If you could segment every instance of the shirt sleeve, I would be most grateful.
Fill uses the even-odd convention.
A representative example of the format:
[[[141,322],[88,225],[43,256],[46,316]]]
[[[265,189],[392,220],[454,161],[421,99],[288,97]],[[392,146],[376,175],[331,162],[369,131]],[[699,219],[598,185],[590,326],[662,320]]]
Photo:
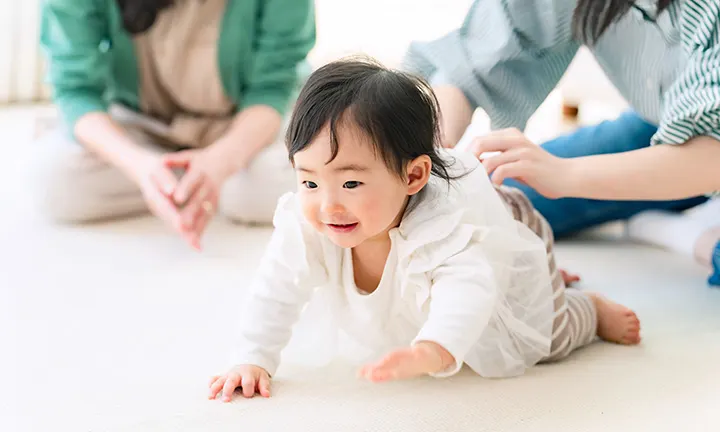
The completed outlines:
[[[243,96],[241,109],[256,105],[266,105],[272,107],[282,115],[286,112],[292,95],[298,85],[300,66],[315,43],[316,37],[314,5],[312,0],[262,0],[258,28],[254,45],[255,50],[247,84]]]
[[[652,144],[682,144],[697,136],[709,136],[720,140],[720,0],[689,0],[678,3],[681,40],[689,60],[684,70],[666,93],[663,113],[658,131],[652,138]]]
[[[290,341],[292,327],[298,319],[302,308],[309,300],[315,287],[321,284],[327,274],[321,260],[322,252],[317,237],[310,227],[306,227],[296,219],[297,215],[281,208],[290,204],[290,198],[284,197],[280,202],[275,218],[275,228],[240,314],[240,324],[238,354],[234,361],[238,364],[252,364],[262,368],[272,375],[276,372],[280,359],[280,353]]]
[[[448,351],[455,359],[455,364],[447,370],[433,375],[439,377],[447,377],[455,374],[461,369],[466,355],[480,338],[494,311],[497,294],[493,271],[479,243],[471,243],[466,248],[448,259],[431,273],[432,284],[429,316],[413,342],[425,341],[437,343]]]
[[[524,129],[528,120],[557,84],[577,52],[579,45],[571,36],[571,22],[575,0],[476,0],[472,5],[461,27],[439,39],[431,42],[415,42],[411,44],[404,62],[405,69],[424,77],[434,85],[451,84],[462,90],[473,108],[481,107],[488,115],[493,129],[511,127]]]
[[[48,80],[53,89],[53,98],[66,125],[71,132],[78,119],[91,112],[104,112],[108,108],[103,94],[106,90],[106,78],[109,74],[109,65],[108,54],[100,49],[107,40],[107,7],[104,2],[93,0],[48,0],[43,2],[41,11],[40,40],[48,61]]]

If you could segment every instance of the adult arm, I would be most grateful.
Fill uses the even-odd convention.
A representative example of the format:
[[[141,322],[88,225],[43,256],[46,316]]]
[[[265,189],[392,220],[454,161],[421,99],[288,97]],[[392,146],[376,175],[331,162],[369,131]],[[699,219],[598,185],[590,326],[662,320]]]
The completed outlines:
[[[134,178],[137,165],[149,157],[149,153],[136,144],[120,126],[107,113],[108,104],[103,98],[110,69],[109,53],[103,51],[101,47],[108,37],[107,3],[94,0],[48,0],[43,2],[40,40],[48,58],[49,70],[48,78],[53,90],[53,99],[67,128],[74,138],[89,149]]]
[[[493,129],[513,127],[524,129],[527,121],[557,84],[577,52],[580,45],[571,38],[570,20],[575,4],[574,0],[477,0],[472,5],[461,27],[439,39],[428,43],[416,42],[411,45],[405,61],[405,68],[428,78],[436,91],[442,114],[442,126],[446,146],[454,146],[462,136],[470,122],[473,111],[480,106],[488,115]]]
[[[557,158],[531,143],[517,131],[502,131],[476,140],[473,150],[476,154],[499,151],[504,153],[484,161],[488,171],[494,171],[493,182],[500,183],[506,178],[514,178],[524,182],[547,197],[572,197],[609,200],[666,200],[686,198],[720,191],[720,63],[720,0],[690,0],[670,7],[679,7],[679,21],[682,43],[689,59],[685,69],[667,92],[663,116],[658,130],[652,139],[653,146],[629,152],[568,159]]]

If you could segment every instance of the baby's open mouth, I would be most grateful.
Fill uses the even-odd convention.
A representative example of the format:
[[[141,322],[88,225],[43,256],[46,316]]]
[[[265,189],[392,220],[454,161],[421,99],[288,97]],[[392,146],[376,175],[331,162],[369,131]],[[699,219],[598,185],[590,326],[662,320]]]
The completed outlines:
[[[352,223],[350,224],[327,224],[328,227],[334,231],[344,233],[351,232],[357,227],[358,223]]]

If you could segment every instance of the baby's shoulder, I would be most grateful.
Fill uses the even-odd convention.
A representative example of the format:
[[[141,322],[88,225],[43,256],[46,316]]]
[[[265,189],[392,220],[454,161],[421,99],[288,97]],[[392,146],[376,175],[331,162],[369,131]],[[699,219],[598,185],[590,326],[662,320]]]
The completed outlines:
[[[481,236],[477,235],[483,228],[481,223],[468,215],[464,207],[456,205],[442,205],[437,201],[431,205],[427,202],[417,208],[412,216],[403,221],[398,229],[396,241],[399,260],[399,265],[406,267],[406,271],[411,274],[425,273],[430,272],[447,262],[455,255],[471,253],[473,249],[472,244],[478,241]]]

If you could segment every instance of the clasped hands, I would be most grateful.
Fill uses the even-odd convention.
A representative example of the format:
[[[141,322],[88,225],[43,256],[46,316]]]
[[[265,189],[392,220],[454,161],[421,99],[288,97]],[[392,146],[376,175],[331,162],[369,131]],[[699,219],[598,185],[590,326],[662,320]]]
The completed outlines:
[[[221,187],[231,172],[228,161],[219,154],[209,149],[195,149],[160,155],[148,155],[137,168],[136,181],[151,212],[180,234],[194,249],[201,250],[200,240],[208,224],[217,209]],[[173,173],[177,171],[183,173],[179,178]]]

